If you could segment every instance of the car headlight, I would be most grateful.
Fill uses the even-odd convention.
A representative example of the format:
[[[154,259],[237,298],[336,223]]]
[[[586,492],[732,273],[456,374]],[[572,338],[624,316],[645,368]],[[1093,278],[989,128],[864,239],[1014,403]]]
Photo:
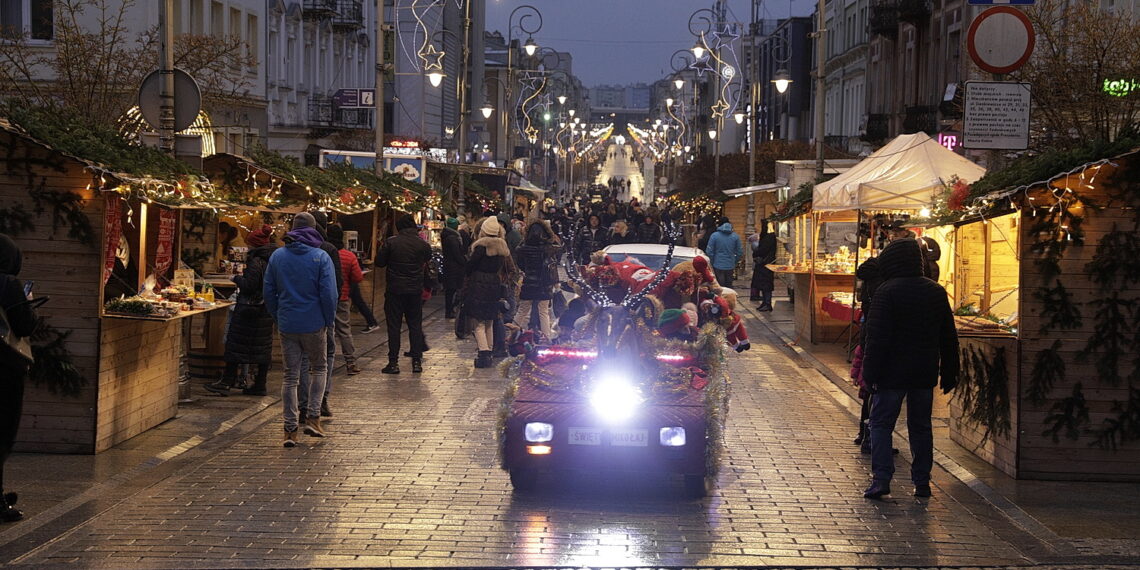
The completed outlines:
[[[553,440],[553,428],[552,424],[540,422],[530,422],[525,425],[524,432],[526,442],[547,442]]]
[[[632,416],[640,405],[643,399],[638,389],[623,379],[611,377],[603,377],[595,386],[590,398],[591,406],[602,418],[617,421],[627,419]]]
[[[678,447],[686,445],[686,433],[684,427],[664,427],[660,429],[659,441],[661,445],[667,447]]]

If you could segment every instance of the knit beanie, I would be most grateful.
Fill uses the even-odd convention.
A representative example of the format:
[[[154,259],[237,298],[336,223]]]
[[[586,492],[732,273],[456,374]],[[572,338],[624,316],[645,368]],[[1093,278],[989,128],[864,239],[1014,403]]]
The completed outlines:
[[[684,327],[689,325],[689,317],[687,313],[680,309],[667,309],[661,313],[658,320],[657,327],[661,335],[666,336],[672,335],[679,331]]]
[[[409,214],[404,214],[396,220],[395,224],[396,230],[401,231],[407,229],[415,228],[416,224],[413,218]]]
[[[307,212],[301,212],[296,215],[293,220],[292,229],[295,230],[306,227],[315,228],[317,224],[313,215]]]
[[[273,233],[273,228],[268,225],[263,225],[262,227],[249,233],[245,238],[245,242],[248,247],[253,248],[260,247],[268,244],[269,240]]]
[[[502,227],[494,217],[487,217],[480,226],[479,237],[502,237],[503,231]]]
[[[327,226],[327,235],[329,243],[339,249],[344,249],[344,229],[338,224],[331,224]]]
[[[455,230],[459,229],[459,220],[453,217],[447,217],[445,223],[446,227]]]

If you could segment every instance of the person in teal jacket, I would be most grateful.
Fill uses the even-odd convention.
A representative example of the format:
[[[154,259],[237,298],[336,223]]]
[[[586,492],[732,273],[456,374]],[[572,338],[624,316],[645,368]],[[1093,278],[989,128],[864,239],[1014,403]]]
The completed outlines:
[[[740,237],[733,230],[732,226],[727,217],[721,217],[717,230],[711,235],[707,245],[706,252],[718,283],[722,286],[732,288],[733,270],[738,261],[743,257],[743,247]]]
[[[337,303],[339,295],[332,258],[319,247],[324,240],[316,228],[312,214],[301,212],[294,218],[293,229],[285,235],[286,246],[278,249],[271,255],[264,279],[263,292],[266,306],[276,323],[281,337],[284,366],[283,394],[285,439],[284,446],[293,448],[298,442],[298,389],[302,356],[307,354],[311,370],[304,431],[311,436],[325,437],[320,421],[320,409],[326,381],[326,329],[334,326]]]

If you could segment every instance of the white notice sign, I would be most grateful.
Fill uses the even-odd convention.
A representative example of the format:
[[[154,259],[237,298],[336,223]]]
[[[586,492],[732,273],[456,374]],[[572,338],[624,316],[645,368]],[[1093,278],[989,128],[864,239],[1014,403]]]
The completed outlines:
[[[1029,83],[968,81],[965,85],[965,97],[962,147],[973,149],[997,149],[1022,150],[1028,147],[1031,98]]]

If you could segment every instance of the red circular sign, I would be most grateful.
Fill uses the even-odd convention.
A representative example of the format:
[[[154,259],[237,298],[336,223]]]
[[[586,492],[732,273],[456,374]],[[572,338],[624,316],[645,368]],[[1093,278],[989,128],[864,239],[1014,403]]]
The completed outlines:
[[[988,9],[977,16],[970,25],[966,41],[968,52],[971,58],[982,70],[996,74],[1004,74],[1017,70],[1027,62],[1033,51],[1035,43],[1035,35],[1032,24],[1028,18],[1021,10],[1008,6],[1001,6]]]

